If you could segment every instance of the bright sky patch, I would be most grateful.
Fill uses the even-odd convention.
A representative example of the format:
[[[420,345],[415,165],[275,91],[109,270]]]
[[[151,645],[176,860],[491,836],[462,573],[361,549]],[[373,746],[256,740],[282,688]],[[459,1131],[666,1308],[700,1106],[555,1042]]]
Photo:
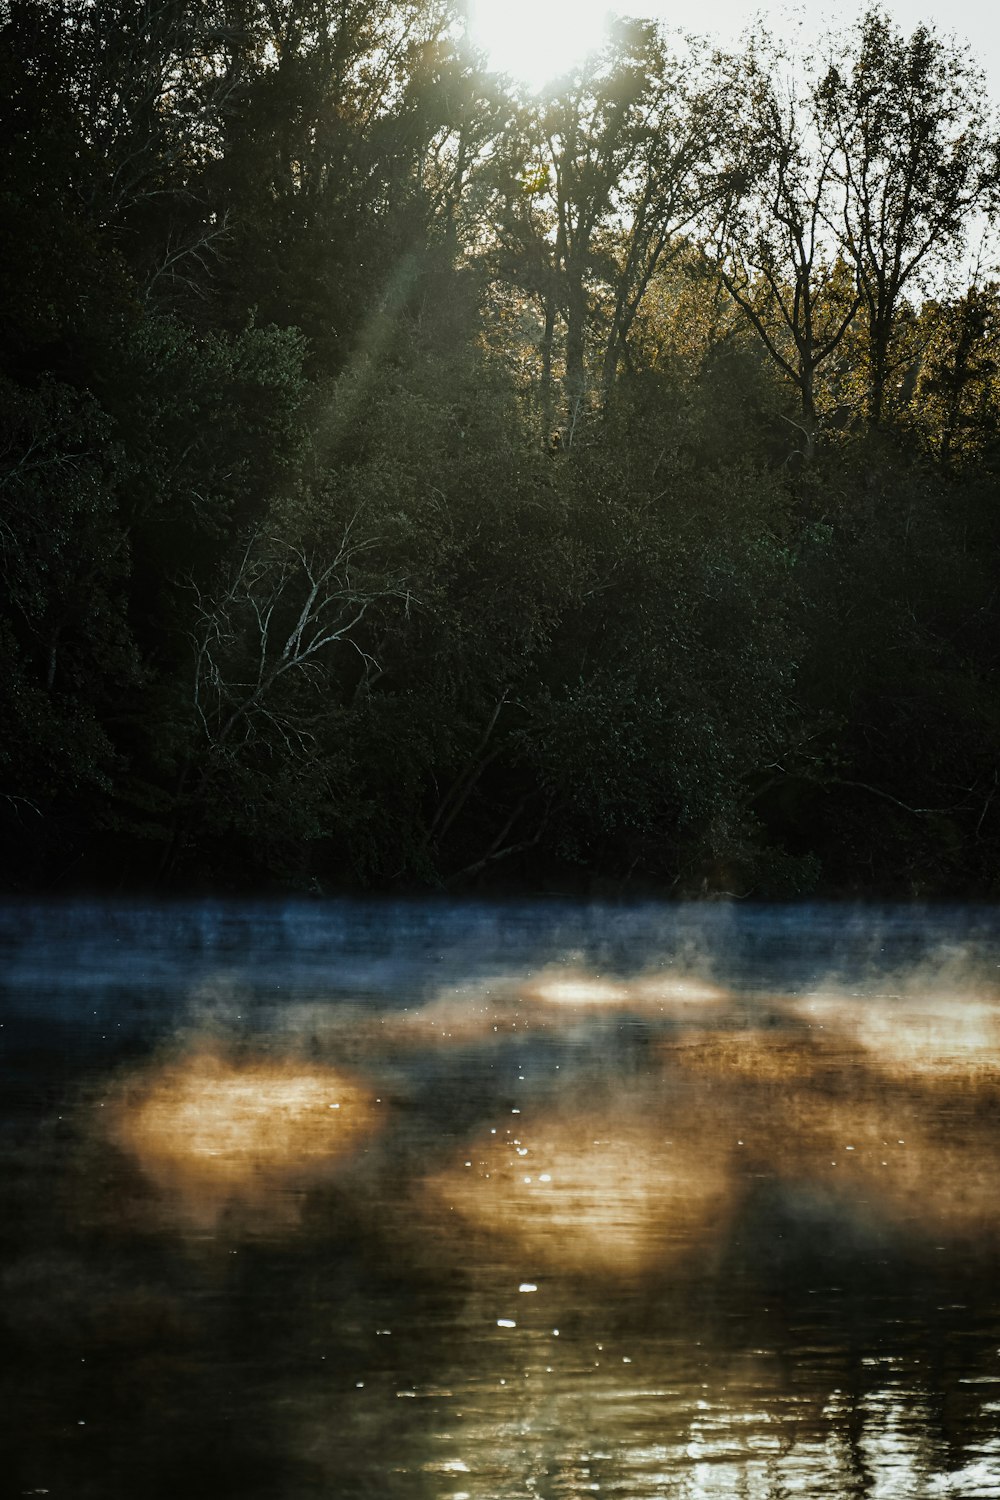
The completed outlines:
[[[473,0],[470,10],[470,33],[474,43],[486,52],[492,69],[509,74],[536,90],[549,80],[559,77],[601,46],[606,32],[608,9],[607,0]]]

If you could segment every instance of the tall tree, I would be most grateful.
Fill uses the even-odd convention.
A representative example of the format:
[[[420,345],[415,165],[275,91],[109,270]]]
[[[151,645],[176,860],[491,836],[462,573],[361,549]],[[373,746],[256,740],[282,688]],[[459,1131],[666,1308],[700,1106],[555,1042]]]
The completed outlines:
[[[579,71],[545,109],[540,122],[546,161],[551,171],[551,188],[555,221],[555,245],[566,334],[565,363],[565,395],[572,425],[580,411],[586,388],[586,342],[588,318],[588,277],[591,273],[596,237],[616,209],[619,186],[635,147],[636,129],[648,83],[641,46],[628,45],[631,39],[623,34],[624,46],[613,47],[591,67]]]
[[[908,39],[882,11],[873,8],[862,17],[848,37],[843,60],[832,59],[816,91],[819,120],[834,149],[830,166],[842,189],[841,212],[829,221],[856,276],[867,341],[867,417],[877,427],[885,417],[890,380],[894,371],[893,341],[903,300],[926,289],[929,276],[962,253],[970,223],[976,213],[995,213],[1000,203],[1000,137],[986,99],[985,83],[968,50],[920,25]]]
[[[692,42],[684,55],[670,48],[662,31],[652,25],[632,23],[633,45],[645,68],[645,87],[635,106],[630,155],[615,192],[617,219],[610,236],[611,252],[607,268],[611,308],[605,336],[601,380],[605,401],[610,395],[622,360],[628,358],[630,333],[652,280],[665,259],[686,247],[686,234],[719,194],[719,149],[732,124],[722,89],[711,80]]]
[[[770,355],[797,392],[807,452],[812,452],[817,424],[817,374],[838,348],[862,300],[844,266],[828,227],[843,218],[846,186],[835,168],[837,144],[808,87],[793,83],[788,56],[766,39],[756,39],[748,55],[727,62],[732,117],[742,123],[735,132],[714,236],[719,272],[730,295],[745,314]]]
[[[243,1],[240,7],[259,56],[226,117],[226,144],[215,176],[218,212],[230,215],[233,245],[228,255],[227,298],[233,320],[242,320],[253,307],[262,320],[297,326],[310,337],[314,365],[327,371],[341,368],[368,310],[390,283],[398,285],[428,242],[447,234],[492,127],[492,108],[473,59],[462,53],[451,33],[455,10],[448,0],[347,0]]]
[[[995,282],[972,286],[955,300],[931,300],[920,310],[919,335],[923,348],[914,401],[918,426],[944,469],[959,468],[981,454],[985,446],[996,441],[1000,366],[1000,289]]]
[[[537,301],[540,317],[541,378],[544,410],[561,328],[566,429],[570,439],[588,395],[599,389],[609,396],[644,297],[663,257],[684,243],[682,237],[714,189],[713,154],[723,128],[717,92],[707,86],[694,53],[677,54],[657,25],[635,20],[616,23],[604,48],[554,84],[547,96],[525,104],[507,129],[498,163],[492,222],[500,269]]]

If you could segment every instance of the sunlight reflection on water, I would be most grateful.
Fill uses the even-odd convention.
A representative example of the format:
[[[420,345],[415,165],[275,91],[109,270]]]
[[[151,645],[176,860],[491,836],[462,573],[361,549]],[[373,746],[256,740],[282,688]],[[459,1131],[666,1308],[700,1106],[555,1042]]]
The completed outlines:
[[[171,912],[32,909],[5,927],[2,1330],[13,1356],[2,1419],[17,1493],[204,1495],[292,1500],[314,1495],[543,1500],[605,1493],[632,1500],[677,1496],[1000,1497],[1000,1006],[992,916],[831,913],[491,909],[187,908]]]
[[[375,1106],[371,1094],[332,1069],[271,1060],[227,1060],[213,1052],[197,1052],[189,1058],[127,1078],[123,1097],[100,1102],[112,1105],[101,1119],[114,1140],[135,1156],[142,1169],[169,1200],[169,1210],[202,1226],[212,1226],[234,1199],[275,1225],[297,1217],[295,1200],[287,1196],[289,1190],[317,1184],[374,1129]]]

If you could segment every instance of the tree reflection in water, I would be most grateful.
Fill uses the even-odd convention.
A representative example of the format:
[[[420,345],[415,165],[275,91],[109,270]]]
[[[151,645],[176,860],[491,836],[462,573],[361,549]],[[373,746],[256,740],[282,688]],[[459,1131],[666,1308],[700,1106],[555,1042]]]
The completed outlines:
[[[159,997],[155,1045],[138,1028],[104,1052],[95,1029],[68,1045],[57,987],[13,998],[5,1116],[3,1313],[8,1354],[3,1417],[14,1492],[89,1496],[393,1497],[699,1497],[1000,1495],[1000,1295],[994,1275],[1000,1236],[1000,1003],[983,970],[992,948],[980,938],[966,965],[918,955],[908,972],[796,985],[786,963],[769,987],[758,972],[648,947],[608,966],[532,928],[524,962],[509,940],[475,962],[463,940],[450,971],[359,996],[357,933],[348,977],[329,962],[329,992],[294,953],[294,927],[263,956],[283,960],[263,978],[205,979],[205,952],[166,971],[198,1004]],[[111,1011],[105,976],[93,1008],[105,1028]],[[233,999],[205,1008],[206,982]],[[368,935],[373,966],[385,940]]]

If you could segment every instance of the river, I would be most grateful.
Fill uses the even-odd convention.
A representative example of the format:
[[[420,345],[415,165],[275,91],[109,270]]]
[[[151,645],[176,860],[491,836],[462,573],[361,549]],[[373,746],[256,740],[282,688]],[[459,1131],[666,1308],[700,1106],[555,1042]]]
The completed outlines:
[[[552,1500],[611,1495],[623,1500],[782,1500],[786,1497],[1000,1497],[1000,931],[994,909],[830,906],[342,903],[79,904],[9,904],[0,910],[0,1289],[3,1493],[103,1500],[214,1496],[227,1500]]]

